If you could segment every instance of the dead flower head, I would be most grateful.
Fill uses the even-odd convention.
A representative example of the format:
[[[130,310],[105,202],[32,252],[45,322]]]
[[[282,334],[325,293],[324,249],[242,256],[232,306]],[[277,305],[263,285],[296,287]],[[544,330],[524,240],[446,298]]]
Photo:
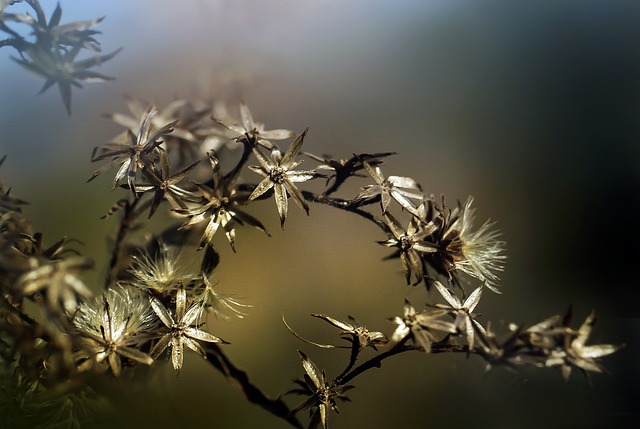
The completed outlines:
[[[288,209],[288,195],[309,215],[309,207],[295,183],[304,182],[320,176],[316,172],[308,171],[294,170],[302,161],[294,161],[299,153],[308,129],[307,129],[293,142],[283,156],[278,149],[273,149],[268,157],[255,147],[252,151],[261,165],[248,167],[253,171],[265,177],[256,187],[249,197],[250,202],[272,189],[274,190],[275,199],[280,219],[281,227],[284,227]]]
[[[312,422],[309,427],[313,427],[313,421],[316,425],[319,419],[324,429],[328,429],[328,411],[331,410],[339,414],[339,412],[336,400],[350,401],[343,393],[355,387],[350,385],[330,384],[326,381],[326,377],[324,371],[320,371],[316,365],[302,352],[298,350],[303,367],[306,373],[303,380],[294,380],[301,388],[289,392],[310,395],[307,399],[291,411],[289,415],[293,415],[305,409],[310,409],[312,417]]]
[[[457,333],[456,327],[453,323],[441,320],[441,317],[445,315],[448,311],[442,309],[426,312],[417,313],[414,307],[405,299],[404,312],[403,317],[396,317],[391,320],[398,325],[391,338],[390,344],[395,345],[405,341],[411,339],[426,352],[430,354],[431,348],[431,343],[436,339],[433,330],[450,333]]]
[[[206,359],[206,354],[198,341],[214,343],[226,343],[225,341],[199,328],[198,322],[203,312],[203,307],[201,302],[188,303],[185,289],[182,287],[177,290],[175,309],[173,315],[156,297],[150,297],[151,306],[156,316],[160,319],[167,330],[149,352],[155,358],[159,357],[169,346],[171,350],[171,359],[174,369],[179,372],[183,366],[184,350],[184,345]]]
[[[150,365],[154,360],[138,348],[149,339],[148,333],[158,325],[150,306],[146,294],[135,288],[120,286],[111,288],[100,297],[92,301],[81,304],[73,319],[73,323],[82,340],[82,351],[80,355],[81,361],[79,369],[84,370],[96,365],[100,368],[106,363],[116,377],[121,373],[124,359],[129,363],[139,363]]]

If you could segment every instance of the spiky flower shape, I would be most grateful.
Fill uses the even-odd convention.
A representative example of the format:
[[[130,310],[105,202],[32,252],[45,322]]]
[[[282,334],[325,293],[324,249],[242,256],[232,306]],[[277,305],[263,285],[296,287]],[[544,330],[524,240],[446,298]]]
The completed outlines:
[[[141,117],[137,134],[128,129],[125,138],[104,144],[94,149],[91,161],[94,162],[111,157],[111,161],[97,169],[88,180],[88,182],[115,166],[119,166],[113,182],[113,189],[117,187],[120,180],[127,176],[127,183],[132,193],[136,196],[136,175],[138,170],[153,164],[158,155],[158,146],[163,142],[162,138],[166,135],[171,133],[177,121],[170,122],[159,128],[154,128],[151,121],[157,113],[157,109],[150,104]]]
[[[436,307],[448,310],[455,318],[454,324],[459,332],[465,332],[467,342],[470,351],[474,347],[475,335],[475,331],[482,328],[475,319],[476,315],[472,312],[478,304],[482,295],[483,285],[477,288],[463,301],[437,281],[433,282],[443,298],[447,301],[448,305],[436,304]]]
[[[411,284],[411,276],[413,272],[415,280],[414,285],[420,283],[425,276],[425,270],[422,257],[426,253],[433,253],[438,251],[438,246],[424,240],[437,229],[433,222],[426,223],[420,220],[424,218],[424,205],[422,205],[416,210],[421,215],[420,219],[413,216],[406,230],[402,228],[397,219],[387,212],[384,213],[384,217],[391,234],[389,238],[385,241],[378,241],[378,243],[384,246],[397,248],[399,252],[405,274],[407,284]]]
[[[81,338],[80,370],[85,370],[92,367],[103,368],[105,363],[110,367],[113,374],[117,376],[122,372],[123,358],[129,363],[135,362],[150,365],[154,360],[138,348],[149,339],[147,333],[156,327],[158,323],[149,303],[147,296],[141,291],[131,287],[117,286],[110,289],[101,297],[90,302],[81,304],[73,319],[73,324]]]
[[[270,156],[266,156],[255,147],[253,153],[262,165],[248,167],[253,171],[265,177],[256,187],[249,197],[250,202],[272,189],[274,190],[275,199],[280,219],[282,229],[286,219],[288,208],[288,194],[309,215],[309,207],[301,193],[295,184],[319,177],[317,173],[310,171],[293,170],[302,162],[294,160],[300,152],[307,129],[293,142],[283,156],[278,149],[272,150]]]
[[[350,399],[343,394],[355,386],[332,383],[327,381],[324,371],[320,371],[313,361],[310,360],[302,351],[298,350],[299,355],[305,372],[304,380],[294,380],[301,388],[295,389],[291,392],[308,395],[308,398],[290,412],[291,416],[305,409],[310,409],[312,416],[310,427],[316,427],[319,422],[324,429],[328,429],[328,414],[329,410],[339,413],[337,403],[337,399],[348,401]]]
[[[236,224],[247,224],[253,226],[269,235],[262,223],[257,219],[240,209],[239,205],[247,198],[236,191],[234,178],[225,178],[220,170],[219,161],[215,153],[211,152],[208,156],[212,170],[212,178],[211,185],[195,183],[201,198],[197,206],[184,210],[175,210],[180,214],[191,218],[181,226],[181,229],[207,220],[207,223],[199,244],[199,250],[207,246],[213,247],[213,238],[221,226],[228,240],[235,253]]]
[[[267,139],[276,140],[281,140],[293,137],[295,133],[289,130],[281,129],[269,130],[265,130],[264,124],[255,122],[251,113],[248,107],[245,103],[241,103],[240,110],[242,125],[225,124],[223,121],[216,117],[212,118],[217,123],[227,129],[229,133],[228,137],[233,139],[238,142],[244,141],[248,143],[253,147],[256,145],[260,145],[268,149],[272,149],[276,146]]]
[[[17,281],[18,288],[27,296],[42,292],[46,296],[48,308],[53,311],[63,310],[72,314],[77,306],[77,297],[91,297],[91,292],[79,277],[79,272],[93,266],[92,261],[86,258],[76,256],[65,259],[42,262],[40,266],[23,274]]]
[[[387,212],[390,203],[393,198],[402,208],[415,216],[421,217],[415,205],[410,199],[422,199],[423,197],[420,185],[413,179],[408,177],[392,176],[385,178],[379,166],[371,164],[363,161],[362,165],[375,182],[375,185],[366,185],[356,197],[354,201],[359,201],[371,198],[380,195],[382,212]]]
[[[206,359],[206,353],[198,341],[213,343],[226,343],[225,341],[199,328],[197,324],[203,311],[203,307],[200,302],[188,303],[185,289],[181,287],[177,292],[175,302],[175,310],[173,314],[155,297],[150,298],[151,305],[155,313],[164,325],[167,331],[152,348],[151,355],[157,358],[169,347],[171,348],[171,358],[174,369],[179,372],[183,366],[184,352],[184,345]]]
[[[439,309],[434,311],[417,313],[415,309],[409,301],[405,300],[403,317],[396,317],[391,320],[398,325],[391,338],[392,345],[411,339],[427,353],[431,353],[431,344],[435,338],[433,330],[455,334],[457,332],[456,327],[453,323],[441,320],[441,317],[446,314],[446,310]]]

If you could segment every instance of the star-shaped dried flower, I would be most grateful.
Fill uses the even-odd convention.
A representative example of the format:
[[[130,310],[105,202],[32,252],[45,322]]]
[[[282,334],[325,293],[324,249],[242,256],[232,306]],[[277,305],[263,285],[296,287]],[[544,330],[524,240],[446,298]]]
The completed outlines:
[[[268,140],[281,140],[293,137],[296,134],[292,131],[283,129],[265,130],[263,124],[254,122],[253,117],[248,107],[245,103],[240,103],[240,111],[242,126],[231,124],[228,125],[214,117],[212,119],[230,132],[229,138],[232,138],[239,142],[243,141],[248,144],[254,147],[258,144],[270,150],[276,147]]]
[[[201,302],[196,302],[188,305],[185,288],[181,286],[178,290],[176,295],[175,316],[155,297],[150,297],[151,306],[157,316],[168,330],[153,347],[150,353],[155,359],[161,355],[167,347],[171,347],[171,357],[172,365],[176,371],[180,371],[183,365],[184,353],[184,346],[186,346],[206,359],[206,353],[197,341],[203,341],[213,343],[226,343],[225,341],[213,335],[198,328],[197,323],[203,311],[203,307]]]
[[[373,332],[358,324],[352,316],[348,316],[349,323],[342,322],[324,314],[319,314],[313,313],[312,316],[319,318],[342,330],[340,333],[341,337],[358,346],[358,351],[360,351],[367,347],[371,347],[376,351],[378,346],[388,343],[386,335],[381,332]]]
[[[91,291],[79,277],[79,272],[92,267],[94,262],[87,258],[77,256],[59,260],[52,260],[41,262],[39,266],[23,274],[17,281],[17,287],[27,296],[40,292],[46,296],[47,304],[50,310],[55,311],[64,310],[71,314],[77,309],[77,297],[91,297]]]
[[[434,285],[449,305],[436,304],[437,307],[446,309],[455,316],[454,324],[458,331],[465,333],[469,350],[470,351],[474,348],[475,329],[482,329],[479,324],[475,319],[476,316],[473,311],[479,302],[482,294],[483,286],[476,288],[463,302],[455,295],[438,281],[434,281]]]
[[[140,119],[138,133],[134,134],[131,130],[127,130],[126,141],[122,142],[118,141],[107,143],[95,148],[92,155],[91,162],[112,158],[110,162],[97,169],[87,181],[91,181],[114,166],[120,165],[113,182],[113,190],[117,187],[119,181],[126,175],[129,188],[136,197],[135,189],[136,171],[152,164],[158,152],[157,148],[162,142],[161,137],[171,133],[176,122],[169,123],[158,129],[154,129],[150,123],[157,111],[151,104],[145,111]]]
[[[125,96],[125,101],[131,114],[113,113],[103,115],[123,127],[135,133],[139,126],[139,118],[143,116],[146,110],[151,103],[145,102],[131,97]],[[179,118],[178,114],[181,108],[188,104],[187,100],[177,99],[168,104],[163,108],[158,110],[154,116],[150,118],[152,128],[157,129],[161,128],[166,124],[178,120]],[[176,126],[171,134],[172,137],[180,138],[189,141],[196,142],[197,138],[187,130]]]
[[[136,185],[135,188],[135,194],[153,191],[154,193],[148,217],[151,218],[163,200],[166,200],[174,210],[183,210],[187,208],[184,200],[193,198],[192,193],[177,186],[200,161],[195,162],[177,173],[171,174],[171,169],[166,151],[159,147],[159,169],[148,164],[143,166],[143,174],[149,183]]]
[[[586,345],[596,320],[593,310],[579,328],[577,332],[566,335],[562,352],[553,354],[551,359],[546,362],[547,366],[552,366],[561,365],[562,375],[566,382],[569,378],[573,366],[585,371],[601,373],[605,370],[598,360],[600,358],[611,354],[619,350],[623,346],[619,345],[604,344],[594,345]]]
[[[97,41],[93,36],[101,32],[90,29],[102,22],[105,17],[89,20],[73,22],[68,24],[60,25],[62,14],[62,9],[58,3],[48,22],[43,9],[38,1],[29,1],[28,3],[33,9],[36,15],[35,18],[28,14],[4,14],[2,18],[8,21],[13,21],[23,23],[31,26],[38,43],[44,46],[78,46],[95,51],[100,51],[100,47]]]
[[[217,156],[211,151],[208,156],[212,169],[212,178],[211,185],[196,183],[201,198],[195,207],[184,210],[176,210],[180,214],[191,218],[180,227],[183,228],[200,223],[204,221],[208,221],[199,244],[199,250],[206,245],[212,247],[215,234],[220,227],[224,230],[226,237],[235,252],[235,226],[236,222],[241,225],[248,224],[264,232],[269,235],[265,228],[260,221],[239,208],[240,203],[246,201],[246,197],[239,194],[231,181],[222,176]]]
[[[354,201],[361,201],[380,195],[382,211],[387,213],[390,202],[393,199],[404,209],[415,216],[420,217],[416,206],[410,198],[422,200],[423,196],[420,185],[413,179],[407,177],[395,176],[391,176],[385,178],[379,166],[369,164],[366,160],[363,164],[365,169],[374,180],[376,184],[365,186],[356,197]],[[411,191],[412,189],[419,192]]]
[[[417,218],[413,216],[405,232],[405,230],[390,213],[385,212],[384,217],[391,233],[391,237],[385,241],[379,241],[378,243],[384,246],[398,248],[406,278],[407,285],[411,283],[411,275],[413,272],[415,280],[414,285],[420,283],[425,276],[425,271],[422,259],[422,254],[437,252],[439,248],[435,244],[425,241],[425,238],[431,235],[437,228],[433,222],[425,224]],[[421,209],[417,209],[419,214]]]
[[[391,320],[398,325],[391,338],[390,344],[395,345],[410,338],[428,354],[431,350],[431,343],[436,339],[431,330],[446,332],[455,334],[457,331],[456,326],[452,323],[439,319],[448,312],[441,309],[428,312],[417,313],[415,309],[409,301],[405,300],[403,317],[396,317]]]
[[[338,414],[339,412],[336,400],[350,401],[343,393],[355,387],[350,385],[336,385],[327,383],[324,371],[321,372],[313,362],[302,352],[298,350],[303,367],[306,373],[304,376],[304,382],[300,380],[296,380],[297,384],[302,388],[290,392],[310,395],[307,399],[291,411],[289,415],[294,415],[302,410],[310,408],[312,413],[312,423],[309,427],[313,427],[313,421],[317,422],[318,416],[324,429],[328,429],[328,410],[330,409]]]
[[[202,118],[209,114],[210,109],[205,107],[195,108],[188,100],[177,99],[160,108],[151,119],[151,128],[160,130],[165,124],[180,120],[173,128],[172,133],[163,137],[167,148],[172,154],[178,153],[179,166],[186,165],[185,160],[199,157],[198,150],[202,140],[193,134]],[[125,96],[125,101],[129,110],[130,114],[116,113],[105,114],[104,116],[132,132],[136,132],[139,125],[139,118],[142,117],[149,103],[129,96]]]
[[[273,188],[282,229],[284,228],[288,207],[288,194],[309,215],[309,207],[295,184],[307,181],[320,176],[316,172],[309,171],[293,170],[302,162],[294,160],[300,152],[307,129],[295,139],[283,156],[277,148],[272,150],[268,158],[258,149],[254,147],[253,152],[261,165],[248,167],[253,171],[265,177],[256,187],[249,197],[249,202],[254,200]]]
[[[50,50],[37,44],[29,46],[22,51],[29,58],[11,58],[23,67],[33,73],[47,79],[38,94],[42,93],[57,83],[64,104],[68,114],[71,114],[71,87],[83,88],[80,82],[103,82],[114,78],[103,75],[89,69],[105,62],[114,57],[121,49],[105,55],[96,55],[83,60],[75,60],[81,49],[81,46],[75,46],[66,51],[55,48]]]
[[[138,348],[149,339],[148,334],[157,324],[150,307],[147,297],[139,290],[118,286],[108,290],[101,298],[81,305],[73,318],[73,323],[82,339],[82,350],[81,355],[85,360],[80,364],[79,369],[84,371],[95,364],[101,365],[106,362],[111,369],[114,375],[118,376],[122,370],[122,358],[148,365],[154,360]]]

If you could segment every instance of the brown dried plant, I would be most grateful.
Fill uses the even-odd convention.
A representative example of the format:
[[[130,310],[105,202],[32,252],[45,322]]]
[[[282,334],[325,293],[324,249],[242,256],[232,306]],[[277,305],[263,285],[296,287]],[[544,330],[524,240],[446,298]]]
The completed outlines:
[[[337,400],[344,400],[353,380],[391,358],[412,351],[424,353],[461,353],[483,359],[488,366],[557,368],[566,380],[574,369],[586,373],[603,373],[602,359],[620,349],[621,345],[588,344],[596,318],[592,312],[577,329],[570,326],[571,314],[553,316],[527,327],[507,322],[508,332],[500,338],[476,311],[487,291],[498,292],[499,277],[505,261],[505,245],[491,222],[475,228],[471,197],[453,207],[425,192],[416,179],[386,174],[384,162],[393,152],[355,154],[346,159],[304,154],[321,165],[299,170],[302,145],[311,133],[306,128],[300,135],[285,129],[268,130],[254,119],[246,103],[239,106],[239,119],[212,117],[211,102],[177,99],[163,109],[128,96],[128,114],[113,113],[106,116],[126,129],[107,143],[97,143],[90,160],[106,162],[95,170],[89,181],[115,167],[112,189],[120,195],[109,215],[118,216],[105,274],[104,291],[95,298],[82,276],[94,263],[71,248],[64,238],[47,247],[23,212],[25,204],[0,181],[0,372],[6,392],[20,407],[0,418],[0,426],[24,424],[44,428],[52,422],[39,419],[55,407],[61,412],[51,417],[78,428],[81,404],[99,397],[100,380],[126,379],[136,372],[156,369],[168,358],[178,374],[185,364],[184,353],[192,350],[240,387],[248,400],[291,425],[300,429],[299,411],[310,410],[309,427],[328,427],[329,411],[338,412]],[[216,240],[227,241],[236,252],[236,232],[246,225],[267,232],[262,222],[251,213],[257,201],[272,197],[283,230],[290,198],[309,215],[311,204],[322,204],[376,225],[378,243],[394,251],[387,259],[397,260],[408,286],[423,284],[429,302],[423,310],[407,301],[394,305],[393,330],[369,329],[348,316],[347,323],[324,313],[311,314],[339,331],[337,338],[347,344],[323,344],[308,340],[284,322],[287,328],[306,344],[327,349],[351,350],[339,374],[330,378],[303,352],[298,350],[303,372],[294,387],[273,398],[265,393],[224,352],[233,345],[212,334],[207,313],[243,317],[252,307],[230,294],[215,292],[212,274],[221,261]],[[9,35],[0,45],[13,47],[20,55],[16,62],[46,79],[43,90],[57,83],[66,108],[70,111],[71,89],[82,81],[108,78],[89,70],[117,54],[100,55],[94,28],[102,19],[60,25],[62,9],[58,5],[48,21],[38,0],[26,0],[36,16],[9,13],[9,2],[0,2],[0,31]],[[333,196],[347,183],[360,183],[361,189],[352,199]],[[18,34],[11,25],[26,25],[33,30],[34,42]],[[311,192],[308,181],[326,177],[324,188]],[[288,404],[288,393],[306,396],[302,401]],[[163,231],[149,218],[165,217]],[[75,60],[84,49],[93,52],[89,59]],[[133,236],[133,230],[144,230],[143,238]],[[294,140],[284,150],[279,145],[290,139]],[[240,155],[229,150],[233,146],[243,149]],[[36,420],[33,407],[43,410]]]

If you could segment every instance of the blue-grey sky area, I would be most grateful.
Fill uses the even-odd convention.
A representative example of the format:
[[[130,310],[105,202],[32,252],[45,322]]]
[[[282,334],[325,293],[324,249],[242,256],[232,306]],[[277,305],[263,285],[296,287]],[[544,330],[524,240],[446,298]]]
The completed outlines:
[[[501,294],[482,298],[482,320],[532,322],[574,306],[575,325],[594,308],[599,317],[593,341],[629,344],[606,364],[612,374],[595,377],[592,391],[579,373],[565,386],[558,372],[541,370],[515,374],[497,371],[484,376],[484,364],[477,359],[412,356],[364,375],[339,416],[331,415],[331,427],[444,427],[605,427],[637,416],[640,379],[638,329],[640,278],[636,270],[640,232],[640,1],[538,1],[226,0],[182,0],[91,1],[61,0],[63,22],[106,16],[98,37],[104,53],[123,47],[121,53],[95,70],[116,80],[73,88],[72,114],[68,116],[55,86],[37,96],[43,80],[24,71],[10,57],[17,55],[8,47],[0,48],[0,156],[8,155],[0,174],[15,195],[31,202],[26,211],[51,242],[63,235],[77,237],[100,260],[113,224],[97,220],[121,194],[110,191],[111,173],[85,184],[97,165],[89,163],[92,149],[121,132],[103,113],[127,111],[124,95],[164,105],[176,98],[213,98],[226,100],[232,110],[244,99],[259,122],[300,132],[309,127],[303,150],[346,158],[355,153],[394,151],[399,154],[385,162],[385,173],[416,178],[428,194],[446,194],[450,204],[474,196],[478,225],[490,218],[502,232],[509,251]],[[273,207],[264,202],[264,217],[274,237],[239,238],[238,255],[224,255],[219,274],[220,287],[252,301],[254,314],[228,331],[238,360],[274,393],[286,388],[288,380],[299,375],[296,348],[306,347],[282,328],[281,315],[301,322],[310,312],[350,314],[388,332],[394,326],[384,319],[400,313],[404,297],[421,304],[428,300],[423,289],[405,288],[398,261],[380,261],[387,253],[374,242],[386,238],[352,220],[313,205],[308,219],[296,206],[282,233]],[[219,420],[221,427],[258,427],[285,427],[243,402],[238,391],[194,360],[195,370],[187,370],[177,386],[173,373],[157,380],[143,409],[159,408],[154,424]],[[294,280],[283,277],[279,264],[287,257],[296,257]],[[183,411],[176,403],[196,382],[197,400]],[[332,355],[319,351],[319,365],[331,367]],[[212,409],[210,419],[196,413],[195,409]],[[57,2],[41,1],[49,15]],[[214,388],[198,384],[203,373]],[[320,329],[310,322],[304,329]]]

